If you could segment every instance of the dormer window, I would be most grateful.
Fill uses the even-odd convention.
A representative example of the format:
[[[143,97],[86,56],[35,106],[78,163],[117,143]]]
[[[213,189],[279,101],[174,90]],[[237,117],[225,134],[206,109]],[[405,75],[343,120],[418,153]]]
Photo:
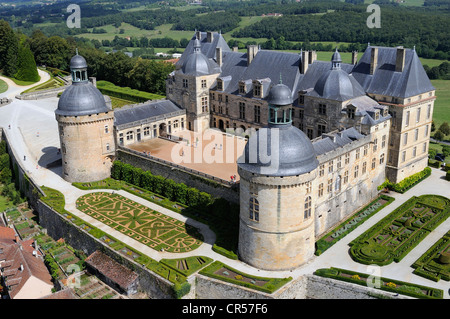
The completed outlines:
[[[383,111],[383,117],[387,116],[388,114],[388,110],[386,107]]]
[[[299,94],[299,104],[303,105],[304,103],[304,95],[303,94]]]
[[[239,86],[239,94],[246,94],[245,85],[244,83],[240,83]]]
[[[217,90],[222,91],[223,89],[223,81],[219,79],[218,78],[217,85]]]
[[[254,85],[253,92],[253,96],[256,97],[261,97],[262,92],[261,88],[261,84],[259,83],[258,83]]]
[[[375,120],[378,120],[380,115],[379,111],[376,111],[375,114]]]
[[[353,107],[349,107],[348,106],[347,111],[348,118],[353,119],[355,118],[355,113],[356,109]]]

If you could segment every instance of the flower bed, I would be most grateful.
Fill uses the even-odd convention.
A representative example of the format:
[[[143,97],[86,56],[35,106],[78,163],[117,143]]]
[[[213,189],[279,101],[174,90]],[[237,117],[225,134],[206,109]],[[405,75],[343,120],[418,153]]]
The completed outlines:
[[[356,272],[349,270],[341,269],[332,267],[325,269],[319,269],[313,274],[323,277],[335,279],[382,290],[401,294],[423,299],[443,299],[443,291],[439,289],[423,286],[382,277],[375,277],[371,275]]]
[[[360,236],[350,243],[350,256],[356,261],[365,264],[376,264],[381,266],[389,264],[393,261],[398,262],[435,228],[450,216],[450,200],[444,197],[435,195],[423,195],[419,197],[413,197],[407,201]]]
[[[243,273],[224,264],[218,261],[216,261],[200,271],[200,274],[213,278],[225,281],[234,284],[257,290],[271,294],[273,293],[287,283],[292,280],[292,277],[286,278],[271,278],[259,277]]]
[[[341,224],[328,233],[316,242],[316,249],[315,254],[318,256],[332,246],[341,239],[376,213],[394,201],[394,198],[385,195],[381,195],[373,201],[355,214],[349,219],[345,222]]]

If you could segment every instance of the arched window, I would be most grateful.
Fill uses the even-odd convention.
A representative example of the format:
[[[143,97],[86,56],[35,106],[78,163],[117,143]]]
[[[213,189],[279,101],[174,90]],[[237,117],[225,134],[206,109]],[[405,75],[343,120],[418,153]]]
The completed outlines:
[[[310,218],[311,216],[311,196],[309,196],[305,199],[304,208],[304,219]]]

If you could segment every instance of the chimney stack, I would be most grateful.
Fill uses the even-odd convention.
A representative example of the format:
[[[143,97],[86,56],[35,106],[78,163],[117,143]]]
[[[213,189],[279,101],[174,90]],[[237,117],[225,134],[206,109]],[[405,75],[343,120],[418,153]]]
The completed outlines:
[[[196,31],[198,30],[195,31],[196,37],[197,39],[201,40],[201,31]]]
[[[317,54],[315,50],[311,51],[309,53],[308,63],[311,64],[315,61],[317,60]]]
[[[398,46],[400,47],[397,47],[396,61],[395,71],[398,72],[402,72],[404,68],[405,58],[405,50],[402,46]]]
[[[358,55],[358,51],[352,51],[352,64],[355,65],[357,64],[358,58],[357,59]]]
[[[300,72],[301,74],[305,74],[307,71],[309,63],[309,51],[303,51],[302,49],[301,54]]]
[[[222,48],[220,47],[216,47],[216,61],[219,66],[222,66]]]
[[[207,41],[208,43],[212,43],[213,41],[213,32],[208,31],[207,34]]]
[[[371,57],[370,70],[370,74],[372,74],[373,75],[377,66],[378,54],[378,48],[376,47],[372,47],[371,50]]]
[[[258,46],[256,45],[249,45],[247,48],[247,65],[250,65],[253,59],[256,55],[258,51]]]
[[[239,47],[236,46],[232,47],[232,52],[238,52],[238,48]]]

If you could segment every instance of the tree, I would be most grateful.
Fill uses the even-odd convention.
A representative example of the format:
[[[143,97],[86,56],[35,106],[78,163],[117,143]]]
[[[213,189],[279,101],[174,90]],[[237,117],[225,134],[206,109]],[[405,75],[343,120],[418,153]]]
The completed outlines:
[[[450,154],[450,146],[446,145],[445,144],[442,148],[442,154],[446,157],[448,157]]]
[[[0,20],[0,68],[6,76],[13,77],[16,72],[17,66],[18,40],[18,39],[14,32],[8,23],[4,20]]]
[[[19,45],[18,62],[17,71],[15,75],[16,79],[24,81],[37,82],[40,78],[37,69],[35,60],[33,54],[28,46],[28,45],[22,43]]]
[[[442,141],[444,139],[445,135],[439,130],[434,134],[434,139],[439,140],[437,141]]]
[[[446,122],[445,122],[440,125],[439,130],[445,135],[450,135],[450,127],[448,123]]]

